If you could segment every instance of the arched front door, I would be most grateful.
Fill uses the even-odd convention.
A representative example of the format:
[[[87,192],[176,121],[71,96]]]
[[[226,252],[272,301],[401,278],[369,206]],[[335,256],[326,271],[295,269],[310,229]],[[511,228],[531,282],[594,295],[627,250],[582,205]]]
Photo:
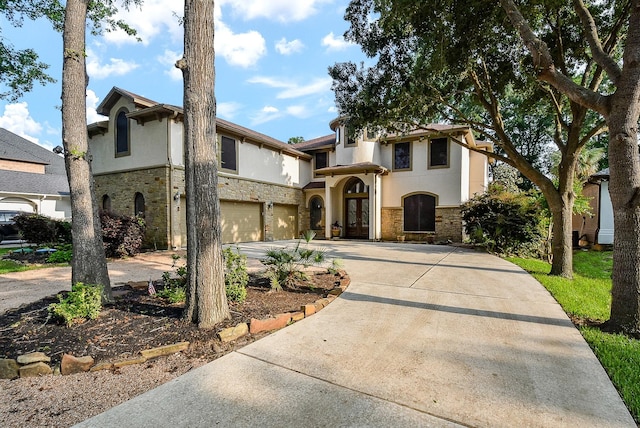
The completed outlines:
[[[369,236],[369,198],[368,187],[358,178],[353,177],[349,180],[345,186],[344,191],[345,205],[345,238],[367,239]]]

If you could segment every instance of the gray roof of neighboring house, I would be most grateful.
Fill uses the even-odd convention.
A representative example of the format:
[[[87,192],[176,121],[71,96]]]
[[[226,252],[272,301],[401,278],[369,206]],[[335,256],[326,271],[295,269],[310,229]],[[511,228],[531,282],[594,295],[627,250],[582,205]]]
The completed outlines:
[[[0,191],[12,193],[19,193],[55,195],[69,195],[69,188],[63,158],[49,150],[23,138],[3,128],[0,128],[0,159],[40,164],[45,166],[45,173],[43,174],[14,171],[0,169]]]
[[[601,170],[589,177],[591,179],[596,179],[594,180],[601,179],[609,179],[610,173],[609,168],[604,168],[606,169]]]
[[[330,134],[325,136],[319,137],[311,140],[305,141],[292,145],[292,147],[296,149],[304,152],[322,149],[335,147],[335,142],[336,138],[335,134]]]

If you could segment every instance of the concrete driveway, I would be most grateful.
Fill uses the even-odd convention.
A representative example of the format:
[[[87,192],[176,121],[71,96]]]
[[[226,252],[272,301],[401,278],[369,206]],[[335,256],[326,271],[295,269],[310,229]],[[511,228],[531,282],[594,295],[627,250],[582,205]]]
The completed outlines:
[[[264,427],[309,426],[441,427],[454,426],[495,427],[635,427],[633,420],[595,356],[553,298],[540,284],[514,265],[490,255],[444,246],[337,241],[317,242],[342,259],[353,281],[346,293],[316,315],[288,327],[82,423],[79,427],[165,427],[257,426]],[[282,243],[240,245],[242,250],[255,254]]]

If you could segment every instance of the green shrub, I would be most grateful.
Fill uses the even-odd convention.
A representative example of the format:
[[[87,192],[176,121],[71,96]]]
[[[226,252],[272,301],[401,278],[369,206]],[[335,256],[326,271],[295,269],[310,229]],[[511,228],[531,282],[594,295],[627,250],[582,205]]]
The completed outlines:
[[[145,230],[145,225],[143,220],[137,217],[121,215],[101,210],[100,219],[102,225],[103,243],[106,256],[121,258],[134,255],[140,252],[143,242]]]
[[[270,280],[271,288],[275,290],[281,290],[283,287],[294,288],[297,281],[306,281],[308,278],[303,269],[313,266],[321,265],[326,259],[325,251],[321,250],[316,250],[300,247],[300,240],[294,248],[270,249],[266,251],[265,258],[261,259],[261,263],[268,267],[264,275]]]
[[[178,303],[186,301],[187,266],[180,266],[175,269],[175,276],[171,272],[165,271],[162,275],[163,285],[161,289],[157,291],[156,295],[159,297],[168,299],[172,303]],[[172,267],[175,267],[180,257],[174,254]]]
[[[72,259],[72,248],[70,244],[67,244],[56,248],[57,250],[49,255],[46,261],[48,263],[58,264],[65,263],[70,263]]]
[[[72,290],[64,298],[61,293],[58,295],[59,303],[54,303],[49,306],[49,312],[55,317],[62,319],[68,327],[72,325],[74,321],[84,319],[93,319],[97,318],[102,308],[102,304],[101,300],[103,287],[99,285],[77,283],[72,286]]]
[[[227,299],[234,302],[241,303],[245,301],[247,295],[246,286],[249,280],[249,276],[247,270],[247,256],[240,253],[238,248],[235,253],[230,247],[223,250],[223,255],[225,263],[225,283]]]
[[[56,225],[54,220],[48,217],[42,215],[30,213],[23,213],[16,215],[13,219],[24,240],[39,246],[46,243],[53,243],[57,241],[56,229]]]
[[[59,220],[55,220],[55,224],[56,232],[57,243],[64,244],[72,244],[72,226],[71,222]]]
[[[542,222],[544,218],[541,207],[537,204],[536,199],[524,193],[513,193],[505,191],[501,186],[491,185],[487,193],[475,197],[462,206],[462,215],[465,225],[465,230],[472,243],[484,245],[491,251],[506,254],[530,254],[539,247],[543,236]]]

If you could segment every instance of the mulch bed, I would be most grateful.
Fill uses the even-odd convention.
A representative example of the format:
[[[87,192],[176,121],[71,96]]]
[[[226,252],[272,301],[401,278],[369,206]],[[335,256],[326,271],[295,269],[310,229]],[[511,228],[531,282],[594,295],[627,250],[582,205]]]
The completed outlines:
[[[310,276],[310,280],[293,289],[273,292],[266,279],[253,275],[247,288],[248,296],[243,304],[229,303],[232,318],[221,323],[211,330],[203,330],[181,320],[183,305],[176,305],[155,296],[149,296],[144,284],[122,286],[112,289],[117,296],[114,304],[105,307],[98,318],[67,327],[49,317],[48,306],[59,301],[56,295],[0,314],[0,358],[15,358],[19,355],[37,351],[43,352],[52,358],[52,364],[59,363],[64,352],[78,357],[90,355],[97,362],[112,362],[133,357],[141,350],[188,340],[191,345],[185,353],[188,357],[214,359],[267,334],[248,335],[232,343],[223,343],[217,337],[217,332],[242,322],[249,323],[252,318],[261,319],[286,312],[297,311],[302,305],[311,303],[325,296],[334,286],[339,277],[328,273],[317,273]]]

